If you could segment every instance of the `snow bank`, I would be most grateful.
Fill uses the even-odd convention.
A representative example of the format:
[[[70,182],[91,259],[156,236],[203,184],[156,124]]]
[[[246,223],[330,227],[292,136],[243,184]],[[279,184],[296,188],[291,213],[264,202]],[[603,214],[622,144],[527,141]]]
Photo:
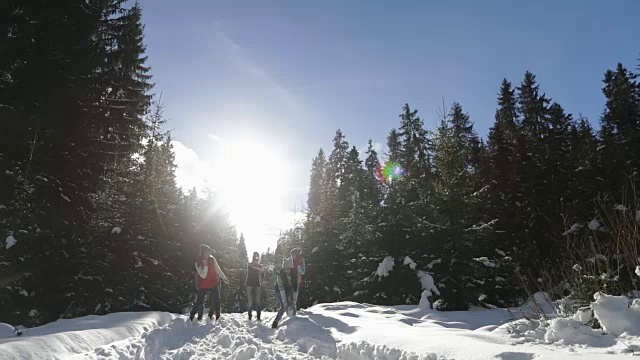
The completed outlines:
[[[336,340],[332,337],[330,332],[308,318],[300,317],[287,320],[285,327],[278,329],[277,336],[279,340],[296,344],[301,352],[317,357],[326,356],[331,358],[335,358],[337,353],[336,344]]]
[[[8,324],[4,323],[0,323],[0,339],[8,338],[11,337],[16,336],[15,330],[14,327]]]
[[[168,324],[176,315],[158,312],[142,312],[140,313],[116,313],[103,316],[89,316],[73,319],[62,319],[46,325],[24,331],[25,335],[0,339],[0,354],[17,359],[65,359],[72,355],[85,352],[107,344],[138,336],[155,328]]]
[[[555,318],[547,322],[538,320],[519,320],[505,324],[493,330],[492,333],[499,334],[508,334],[513,338],[519,339],[520,343],[531,342],[539,344],[553,344],[560,346],[578,345],[592,347],[602,348],[613,347],[618,343],[615,337],[603,333],[584,324],[576,319],[568,318]]]
[[[518,340],[519,343],[528,342],[543,344],[553,344],[557,346],[566,347],[574,351],[579,348],[588,349],[604,349],[605,354],[622,354],[631,352],[635,349],[640,349],[640,299],[630,300],[625,296],[612,296],[601,293],[596,293],[590,308],[581,308],[570,318],[562,317],[552,314],[550,320],[538,320],[534,317],[510,322],[502,325],[490,332],[497,334],[504,334]],[[603,329],[594,329],[588,325],[595,316]],[[525,308],[532,306],[532,304],[527,304]],[[540,293],[539,298],[544,296]],[[530,303],[540,302],[537,300]]]
[[[607,336],[575,319],[567,318],[552,319],[546,328],[546,332],[543,339],[548,343],[557,343],[562,345],[581,344],[596,347],[606,347],[616,345],[616,340],[612,336]]]
[[[622,296],[611,296],[599,292],[593,295],[595,300],[591,305],[594,315],[598,320],[605,331],[617,336],[624,334],[636,336],[640,336],[640,299],[634,299],[629,305],[629,298]]]
[[[420,356],[412,352],[400,349],[388,347],[384,345],[374,345],[363,341],[355,343],[350,343],[339,345],[337,353],[339,359],[350,360],[432,360],[445,359],[441,357],[440,358],[434,353],[426,353]]]
[[[533,301],[522,308],[443,312],[406,305],[390,307],[346,302],[317,305],[299,312],[297,317],[284,319],[276,330],[270,328],[269,320],[276,314],[263,312],[264,324],[246,320],[246,314],[224,314],[219,321],[190,322],[186,316],[161,313],[124,313],[64,320],[33,329],[25,336],[0,339],[0,358],[33,359],[159,359],[178,359],[297,360],[328,359],[359,360],[379,359],[407,360],[492,359],[515,360],[557,360],[569,358],[589,359],[627,359],[629,349],[640,348],[640,337],[624,336],[624,344],[611,334],[604,334],[585,325],[578,319],[556,318],[549,321],[521,320],[508,323],[507,319],[529,309]],[[601,298],[596,301],[606,305],[614,305],[608,298]],[[548,301],[544,294],[538,294],[535,301]],[[617,302],[611,310],[620,311]]]

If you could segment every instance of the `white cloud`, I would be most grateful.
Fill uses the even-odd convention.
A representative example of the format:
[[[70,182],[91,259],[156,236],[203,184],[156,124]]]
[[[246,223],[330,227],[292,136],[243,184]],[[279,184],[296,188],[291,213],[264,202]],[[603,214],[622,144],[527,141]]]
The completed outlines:
[[[177,166],[176,175],[176,179],[177,185],[187,192],[196,187],[200,193],[212,185],[209,182],[211,175],[209,168],[209,164],[202,160],[194,150],[189,148],[179,141],[172,141],[173,151],[175,155],[175,162]]]

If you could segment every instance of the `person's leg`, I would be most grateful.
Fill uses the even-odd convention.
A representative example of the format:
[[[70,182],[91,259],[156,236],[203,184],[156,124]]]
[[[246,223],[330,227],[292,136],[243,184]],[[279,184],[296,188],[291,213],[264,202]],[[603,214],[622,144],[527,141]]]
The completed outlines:
[[[198,289],[197,292],[196,302],[194,304],[190,313],[190,318],[192,321],[196,313],[198,313],[198,320],[201,320],[203,312],[203,308],[204,298],[206,291],[207,290],[202,289]]]
[[[252,286],[247,286],[246,288],[247,304],[247,308],[249,320],[251,320],[252,316],[253,305],[253,301]]]
[[[220,296],[220,292],[218,287],[215,287],[211,289],[211,305],[209,308],[209,316],[211,319],[214,313],[215,313],[217,321],[220,317],[221,311]]]
[[[276,327],[283,316],[286,310],[286,306],[283,300],[279,291],[276,291],[275,294],[277,302],[280,304],[280,308],[274,320],[272,327],[274,328]]]
[[[286,311],[288,315],[288,316],[292,317],[294,314],[293,315],[295,305],[293,300],[294,298],[293,294],[286,294],[286,301],[284,301]]]
[[[261,312],[262,308],[261,297],[261,287],[256,287],[254,288],[255,296],[255,304],[254,306],[257,313],[257,320],[260,321],[261,319]]]

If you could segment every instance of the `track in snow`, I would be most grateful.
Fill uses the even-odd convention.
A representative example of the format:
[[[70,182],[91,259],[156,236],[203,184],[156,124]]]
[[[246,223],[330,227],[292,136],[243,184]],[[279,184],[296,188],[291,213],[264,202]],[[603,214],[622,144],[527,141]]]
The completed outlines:
[[[342,359],[355,360],[378,359],[415,360],[421,359],[432,360],[440,359],[434,354],[427,354],[420,357],[411,353],[382,346],[374,346],[365,342],[356,343],[339,344],[329,331],[300,312],[298,317],[283,321],[278,329],[271,329],[270,324],[247,321],[246,314],[225,314],[218,322],[212,321],[191,322],[186,316],[179,316],[166,325],[147,332],[140,336],[119,341],[100,347],[88,352],[74,356],[73,359],[178,359],[235,359],[240,360],[257,359],[261,360],[274,359],[278,360],[291,359]],[[273,318],[267,314],[266,319]]]
[[[286,320],[280,329],[275,330],[264,324],[248,321],[244,314],[224,314],[218,322],[212,321],[191,322],[186,316],[179,316],[167,325],[150,331],[141,336],[120,341],[101,347],[75,357],[77,359],[242,359],[286,359],[290,358],[307,359],[326,356],[336,358],[336,343],[328,332],[304,317]],[[302,335],[302,331],[306,336],[290,336],[296,333]],[[326,336],[317,336],[324,332]]]

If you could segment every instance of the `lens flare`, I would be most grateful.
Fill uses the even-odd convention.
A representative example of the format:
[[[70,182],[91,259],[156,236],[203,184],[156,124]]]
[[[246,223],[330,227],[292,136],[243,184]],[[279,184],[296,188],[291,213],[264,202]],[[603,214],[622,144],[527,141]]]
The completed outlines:
[[[404,176],[406,172],[404,168],[398,163],[389,161],[383,165],[379,164],[376,170],[377,178],[384,184],[388,184],[394,181],[399,179]]]

